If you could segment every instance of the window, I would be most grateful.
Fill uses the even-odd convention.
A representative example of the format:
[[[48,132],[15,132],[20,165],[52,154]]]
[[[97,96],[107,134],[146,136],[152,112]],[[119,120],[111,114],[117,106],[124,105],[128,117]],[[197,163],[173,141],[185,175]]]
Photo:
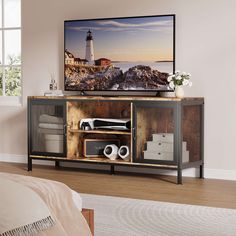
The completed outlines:
[[[21,0],[0,0],[0,99],[5,97],[17,97],[21,96]]]

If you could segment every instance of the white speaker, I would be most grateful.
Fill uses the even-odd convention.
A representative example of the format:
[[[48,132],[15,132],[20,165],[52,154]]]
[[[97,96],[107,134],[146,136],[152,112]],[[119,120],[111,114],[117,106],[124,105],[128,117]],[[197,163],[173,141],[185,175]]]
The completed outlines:
[[[129,148],[128,146],[121,146],[118,151],[119,158],[120,157],[123,159],[127,159],[125,160],[129,159],[129,153],[130,155]]]
[[[103,152],[105,156],[109,158],[111,160],[116,160],[118,157],[118,148],[119,150],[118,146],[115,145],[115,144],[112,144],[108,145],[105,147]]]

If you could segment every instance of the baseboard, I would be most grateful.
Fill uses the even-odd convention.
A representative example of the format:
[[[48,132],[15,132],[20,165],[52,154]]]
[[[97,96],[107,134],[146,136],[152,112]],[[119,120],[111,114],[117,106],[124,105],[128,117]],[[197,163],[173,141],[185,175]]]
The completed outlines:
[[[8,154],[1,154],[0,152],[0,162],[16,163],[20,163],[25,164],[27,163],[27,159],[28,159],[27,155]],[[43,161],[34,160],[33,164],[47,165],[52,166],[50,165],[54,165],[56,164],[52,161],[45,161],[41,160]]]
[[[212,179],[232,180],[236,180],[236,170],[213,169],[212,169],[206,168],[204,169],[205,177],[205,178]],[[26,164],[27,162],[27,155],[6,154],[1,154],[0,152],[0,162],[18,163],[22,163]],[[123,170],[131,172],[150,173],[156,173],[166,175],[176,175],[176,171],[156,170],[141,168],[116,167],[120,170]],[[183,170],[183,176],[188,177],[197,177],[199,172],[198,169],[194,168],[189,168],[191,169],[187,169]],[[46,161],[34,160],[33,162],[34,164],[47,165],[51,165],[49,166],[56,164],[52,161]],[[86,168],[86,166],[84,165],[76,165],[76,163],[73,163],[73,167],[77,167],[75,166]],[[70,164],[65,162],[65,166],[70,166]]]
[[[214,169],[210,169],[206,168],[205,171],[205,178],[214,179],[231,180],[236,180],[236,170],[230,170]]]
[[[0,161],[2,162],[17,163],[25,163],[23,164],[27,163],[27,156],[25,155],[9,154],[1,154],[0,152]]]

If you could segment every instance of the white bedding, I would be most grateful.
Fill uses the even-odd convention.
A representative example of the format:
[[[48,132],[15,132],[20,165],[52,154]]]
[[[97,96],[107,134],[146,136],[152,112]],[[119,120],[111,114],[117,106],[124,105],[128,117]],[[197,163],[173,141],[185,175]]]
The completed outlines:
[[[76,191],[72,190],[71,189],[72,194],[72,198],[75,205],[79,211],[82,211],[82,199],[80,195]]]
[[[82,202],[80,197],[78,193],[72,190],[64,184],[59,182],[31,177],[4,173],[0,173],[0,178],[2,178],[13,181],[33,190],[44,202],[49,210],[51,214],[52,218],[55,222],[54,226],[46,230],[39,233],[38,236],[91,236],[91,232],[87,223],[81,212],[82,206]],[[17,196],[14,194],[18,200]],[[1,193],[0,196],[1,199]],[[27,207],[24,208],[27,209]]]
[[[0,178],[0,187],[1,185],[0,194],[0,235],[5,236],[12,235],[10,236],[23,235],[35,235],[54,226],[55,222],[47,206],[43,200],[33,190],[22,185],[14,181],[4,178]]]

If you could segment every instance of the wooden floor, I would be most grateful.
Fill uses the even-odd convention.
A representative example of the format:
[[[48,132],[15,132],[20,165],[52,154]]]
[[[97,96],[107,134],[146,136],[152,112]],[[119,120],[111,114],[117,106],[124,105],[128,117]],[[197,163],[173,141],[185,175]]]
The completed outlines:
[[[32,176],[59,181],[63,182],[73,189],[79,192],[84,193],[103,195],[115,196],[151,200],[164,201],[169,202],[189,204],[210,206],[217,207],[232,208],[236,209],[236,181],[231,181],[191,178],[184,178],[184,185],[178,185],[174,184],[175,178],[173,177],[149,175],[137,175],[120,173],[116,175],[110,175],[104,172],[101,173],[65,169],[56,169],[53,167],[38,166],[34,164],[32,172],[27,172],[25,164],[16,164],[0,163],[0,171],[5,172]]]

